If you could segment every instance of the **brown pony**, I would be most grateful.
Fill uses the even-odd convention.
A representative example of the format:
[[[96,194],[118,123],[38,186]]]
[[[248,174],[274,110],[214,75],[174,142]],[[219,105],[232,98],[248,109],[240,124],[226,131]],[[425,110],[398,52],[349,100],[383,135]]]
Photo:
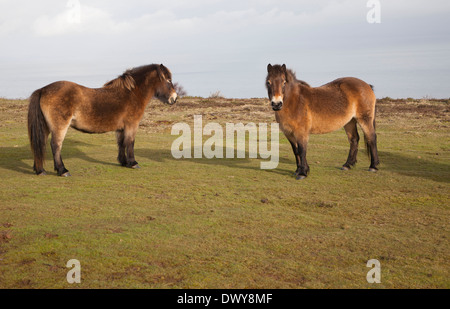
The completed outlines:
[[[376,99],[372,86],[359,79],[350,77],[340,78],[320,87],[311,87],[306,82],[297,80],[293,72],[286,69],[286,65],[273,65],[269,64],[267,68],[268,74],[266,80],[266,84],[271,105],[281,129],[291,144],[296,159],[297,169],[295,173],[296,179],[303,179],[307,177],[309,170],[309,166],[306,159],[306,152],[309,134],[321,134],[331,132],[344,127],[350,143],[350,149],[348,158],[342,169],[348,171],[356,162],[359,138],[357,127],[357,122],[363,130],[366,143],[366,147],[371,160],[369,171],[376,172],[379,163],[375,127],[375,107]]]
[[[171,73],[165,66],[152,64],[135,68],[128,70],[117,78],[105,84],[102,88],[94,89],[85,87],[72,82],[64,81],[55,82],[33,92],[30,98],[28,114],[28,130],[32,152],[34,157],[34,164],[33,168],[37,175],[45,175],[44,164],[46,146],[49,134],[52,133],[51,144],[54,160],[54,167],[59,176],[71,176],[62,161],[61,154],[62,144],[69,126],[85,133],[102,133],[112,131],[116,131],[118,147],[118,160],[122,166],[133,168],[140,168],[134,157],[134,142],[139,123],[151,98],[155,96],[164,103],[173,104],[177,101],[177,94],[172,83]]]

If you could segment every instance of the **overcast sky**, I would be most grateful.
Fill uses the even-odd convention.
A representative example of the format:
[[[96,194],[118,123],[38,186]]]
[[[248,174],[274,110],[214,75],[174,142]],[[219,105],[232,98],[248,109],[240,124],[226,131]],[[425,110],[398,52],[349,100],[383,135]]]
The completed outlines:
[[[266,97],[264,84],[267,63],[284,63],[296,72],[298,77],[316,87],[342,76],[356,76],[374,85],[378,97],[423,97],[450,98],[450,0],[381,0],[381,23],[368,23],[367,15],[371,9],[365,0],[306,1],[302,0],[166,0],[162,1],[50,0],[33,1],[13,0],[0,0],[0,97],[28,97],[32,91],[54,81],[69,80],[91,87],[100,87],[107,81],[114,78],[128,68],[151,63],[162,63],[172,70],[174,82],[179,82],[191,96],[208,96],[216,90],[230,98]]]

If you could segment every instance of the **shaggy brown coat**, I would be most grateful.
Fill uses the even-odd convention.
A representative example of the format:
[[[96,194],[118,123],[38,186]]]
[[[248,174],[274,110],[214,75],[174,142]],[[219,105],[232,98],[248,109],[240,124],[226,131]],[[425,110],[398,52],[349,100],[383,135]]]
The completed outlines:
[[[321,134],[331,132],[344,127],[350,143],[350,150],[348,158],[342,169],[348,169],[355,164],[358,147],[359,137],[357,129],[357,123],[361,126],[366,140],[366,144],[371,160],[370,171],[376,171],[379,163],[377,148],[375,128],[375,107],[376,99],[372,86],[359,79],[351,77],[339,78],[320,87],[311,87],[308,83],[298,80],[293,72],[287,69],[285,65],[269,65],[267,69],[268,73],[266,80],[269,98],[280,128],[290,142],[297,162],[297,169],[295,173],[298,180],[306,177],[309,171],[309,166],[306,159],[306,151],[309,134]]]
[[[44,166],[45,148],[49,134],[52,134],[51,145],[54,158],[54,168],[60,176],[70,176],[61,159],[61,147],[69,126],[85,133],[102,133],[110,131],[116,131],[119,150],[118,161],[124,166],[135,168],[139,167],[134,157],[134,142],[139,123],[146,107],[151,98],[155,96],[165,103],[172,104],[176,102],[177,96],[171,80],[171,73],[165,66],[152,64],[128,70],[117,78],[105,84],[102,88],[94,89],[85,87],[72,82],[64,81],[55,82],[33,92],[30,98],[28,117],[28,129],[31,146],[34,158],[34,164],[33,168],[38,175],[45,174]]]

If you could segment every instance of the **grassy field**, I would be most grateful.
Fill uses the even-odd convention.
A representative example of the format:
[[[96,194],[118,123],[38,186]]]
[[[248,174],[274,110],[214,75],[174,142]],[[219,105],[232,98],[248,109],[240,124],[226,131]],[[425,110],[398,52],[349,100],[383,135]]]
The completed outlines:
[[[265,99],[186,98],[171,107],[154,101],[149,104],[136,140],[136,158],[142,168],[136,171],[118,166],[114,133],[93,136],[69,129],[61,155],[73,178],[56,177],[49,148],[46,165],[49,176],[34,176],[26,128],[27,101],[0,99],[0,288],[377,288],[450,288],[450,215],[450,105],[448,100],[379,100],[377,118],[380,164],[379,173],[367,173],[369,162],[361,143],[358,163],[355,169],[345,172],[338,169],[346,161],[349,146],[343,129],[330,134],[311,136],[308,151],[311,174],[306,180],[296,181],[293,176],[295,161],[288,141],[280,135],[280,164],[276,170],[260,170],[260,159],[173,159],[170,150],[175,137],[170,134],[171,125],[181,121],[193,124],[193,115],[203,114],[203,124],[210,122],[274,122],[274,116]],[[66,262],[77,258],[81,264],[81,283],[71,285],[66,282]],[[377,258],[381,264],[381,284],[368,284],[366,262]]]

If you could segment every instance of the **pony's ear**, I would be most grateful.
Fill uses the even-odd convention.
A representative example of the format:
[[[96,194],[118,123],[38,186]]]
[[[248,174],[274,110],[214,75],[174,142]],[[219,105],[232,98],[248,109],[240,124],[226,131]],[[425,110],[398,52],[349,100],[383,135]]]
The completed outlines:
[[[162,64],[160,64],[158,68],[160,76],[162,81],[171,79],[171,73],[169,69]]]
[[[289,82],[289,77],[287,71],[286,65],[284,63],[281,68],[284,74],[285,74],[285,78],[286,82]]]
[[[268,64],[267,69],[268,73],[270,73],[272,69],[272,65],[270,64]]]
[[[164,65],[163,64],[159,64],[161,65],[157,66],[157,71],[161,81],[163,81],[165,78],[164,74],[163,71],[164,73],[163,67],[164,69]]]

